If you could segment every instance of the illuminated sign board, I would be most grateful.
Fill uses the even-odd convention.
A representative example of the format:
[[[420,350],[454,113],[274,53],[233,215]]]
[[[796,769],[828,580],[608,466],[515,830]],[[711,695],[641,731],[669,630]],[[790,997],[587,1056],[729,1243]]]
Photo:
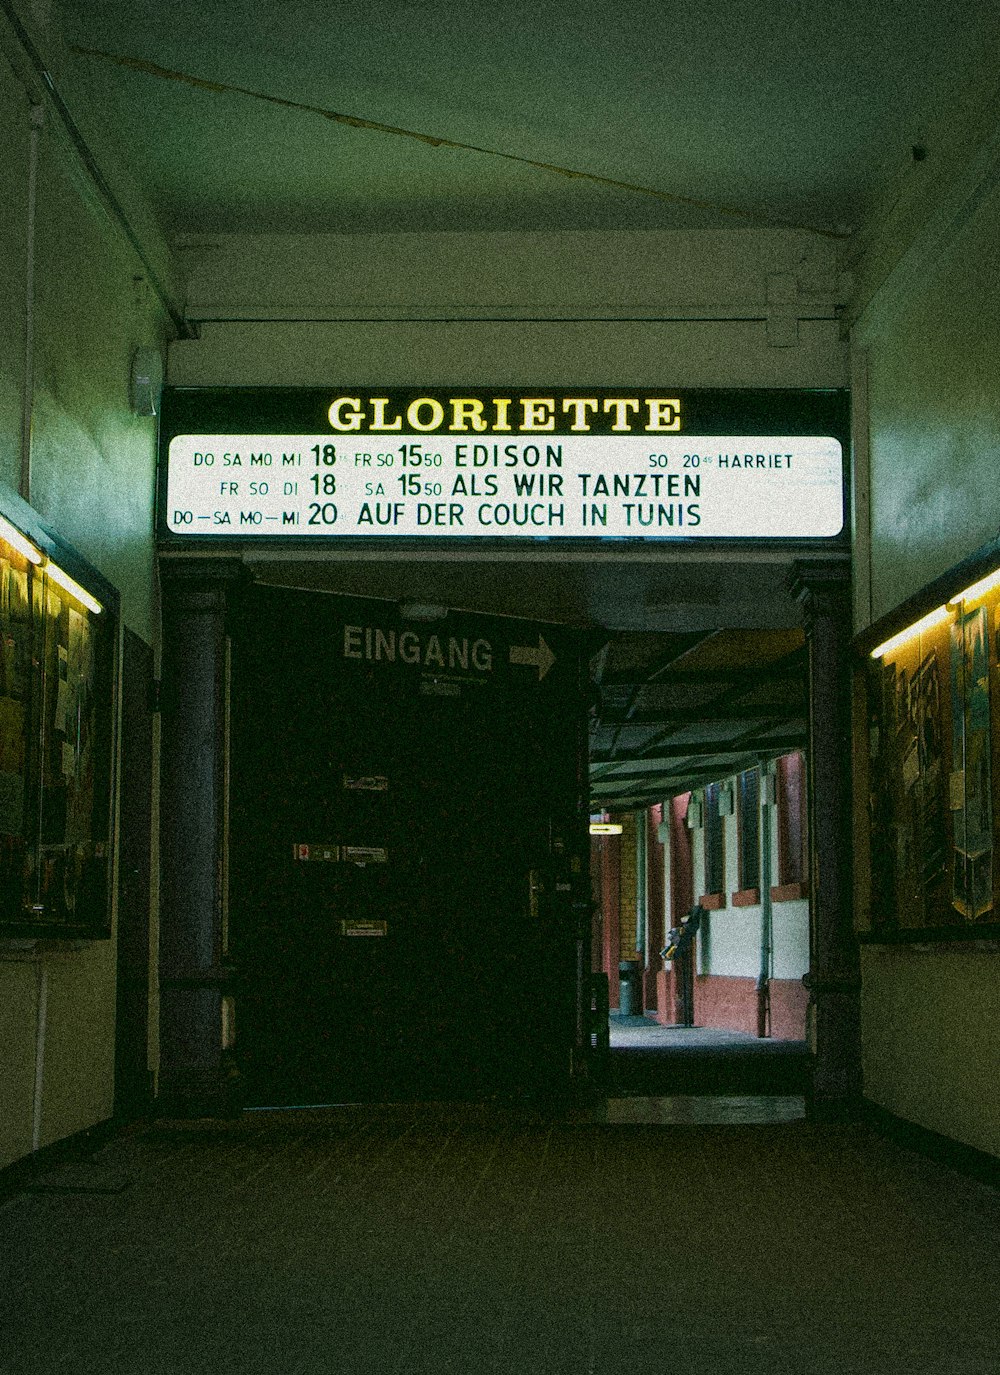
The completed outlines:
[[[842,393],[682,393],[616,390],[380,391],[344,388],[323,393],[306,390],[297,415],[294,392],[237,393],[212,394],[200,414],[192,391],[165,403],[159,502],[161,535],[195,539],[430,537],[441,539],[609,538],[644,539],[827,539],[841,535],[844,523],[845,404]],[[812,411],[805,401],[815,395],[826,400]]]

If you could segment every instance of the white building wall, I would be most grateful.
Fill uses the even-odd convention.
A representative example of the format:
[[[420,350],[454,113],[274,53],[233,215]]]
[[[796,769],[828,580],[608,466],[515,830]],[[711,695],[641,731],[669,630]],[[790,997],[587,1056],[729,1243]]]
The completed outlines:
[[[761,903],[738,907],[733,905],[733,895],[739,887],[738,844],[738,819],[735,811],[723,818],[725,854],[725,907],[709,914],[709,939],[699,943],[699,974],[707,974],[757,978],[760,974],[762,909]],[[772,978],[799,980],[808,972],[810,956],[809,937],[809,903],[807,898],[772,903],[772,952],[770,971]],[[773,806],[761,810],[771,826],[771,862],[770,887],[779,884],[778,864],[777,811]],[[704,829],[695,831],[695,890],[700,893],[704,875]],[[737,795],[737,778],[720,780],[729,786],[735,799]]]
[[[773,979],[800,980],[808,973],[810,960],[809,925],[809,908],[808,899],[797,899],[792,901],[772,904],[772,955],[771,972]]]
[[[810,900],[806,897],[772,903],[772,953],[771,974],[774,979],[800,980],[808,973],[810,965]],[[769,812],[771,829],[772,885],[777,887],[780,878],[778,867],[778,819],[776,807],[771,807]]]

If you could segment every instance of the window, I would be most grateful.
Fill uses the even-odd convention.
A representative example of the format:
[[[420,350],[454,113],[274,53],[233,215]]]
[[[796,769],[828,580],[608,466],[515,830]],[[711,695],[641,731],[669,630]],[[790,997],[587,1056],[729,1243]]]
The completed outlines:
[[[737,847],[738,891],[733,894],[733,906],[753,906],[760,901],[760,776],[757,767],[740,774],[737,779]]]
[[[778,885],[772,889],[772,899],[779,901],[802,897],[808,894],[808,854],[805,759],[799,751],[779,758],[776,762],[776,789],[778,860]]]
[[[704,815],[703,830],[704,852],[704,892],[700,900],[702,906],[715,909],[724,905],[725,871],[724,824],[719,805],[721,784],[715,782],[706,787],[704,794]]]

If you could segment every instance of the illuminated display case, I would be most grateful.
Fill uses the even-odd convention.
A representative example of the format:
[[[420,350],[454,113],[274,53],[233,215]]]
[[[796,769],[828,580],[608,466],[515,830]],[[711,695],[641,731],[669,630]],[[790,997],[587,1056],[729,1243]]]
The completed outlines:
[[[116,593],[79,555],[40,523],[36,514],[9,491],[0,488],[0,938],[98,939],[110,935],[111,814],[116,653],[118,610]]]
[[[994,550],[981,577],[981,566],[953,572],[928,591],[937,606],[918,606],[901,629],[871,648],[864,644],[867,687],[867,769],[871,856],[870,926],[861,939],[995,939],[1000,932],[1000,874],[995,859],[1000,808],[996,794],[1000,775],[1000,719],[995,686],[1000,658],[1000,575]]]

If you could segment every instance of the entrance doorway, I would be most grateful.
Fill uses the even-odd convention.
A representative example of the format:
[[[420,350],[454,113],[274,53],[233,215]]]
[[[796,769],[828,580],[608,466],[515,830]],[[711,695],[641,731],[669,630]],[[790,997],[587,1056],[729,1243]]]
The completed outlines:
[[[599,967],[610,980],[612,1085],[629,1092],[802,1092],[807,1076],[806,1015],[810,944],[804,753],[807,741],[808,703],[805,646],[801,629],[791,627],[769,630],[711,630],[683,635],[616,637],[599,660],[599,706],[591,731],[592,797],[607,833],[594,843],[602,905]]]
[[[466,1097],[566,1087],[581,1040],[579,971],[589,968],[587,876],[586,720],[579,635],[563,626],[251,584],[235,600],[230,613],[231,675],[229,871],[230,949],[236,966],[240,1064],[247,1104],[275,1104]]]

